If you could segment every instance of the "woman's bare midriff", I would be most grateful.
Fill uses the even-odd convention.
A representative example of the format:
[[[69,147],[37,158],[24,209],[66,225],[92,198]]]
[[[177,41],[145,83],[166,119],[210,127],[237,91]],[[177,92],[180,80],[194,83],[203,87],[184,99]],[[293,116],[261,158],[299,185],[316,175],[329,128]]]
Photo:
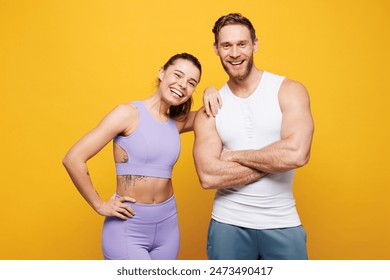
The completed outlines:
[[[116,193],[121,196],[127,196],[131,197],[135,199],[137,203],[148,204],[154,204],[161,203],[169,199],[173,194],[173,190],[172,183],[171,179],[167,178],[160,178],[143,176],[135,175],[126,175],[124,176],[117,176],[117,188]]]

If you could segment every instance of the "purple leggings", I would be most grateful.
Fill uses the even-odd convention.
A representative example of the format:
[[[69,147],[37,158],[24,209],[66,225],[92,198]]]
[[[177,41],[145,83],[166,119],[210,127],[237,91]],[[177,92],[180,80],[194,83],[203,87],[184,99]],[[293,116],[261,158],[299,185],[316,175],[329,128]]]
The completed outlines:
[[[128,259],[135,260],[173,260],[177,259],[180,241],[177,214],[176,201],[173,195],[171,198],[159,204],[143,204],[127,202],[135,211],[135,216],[124,220],[114,217],[106,217],[103,228],[102,239],[102,246],[105,260],[115,259],[120,260]]]

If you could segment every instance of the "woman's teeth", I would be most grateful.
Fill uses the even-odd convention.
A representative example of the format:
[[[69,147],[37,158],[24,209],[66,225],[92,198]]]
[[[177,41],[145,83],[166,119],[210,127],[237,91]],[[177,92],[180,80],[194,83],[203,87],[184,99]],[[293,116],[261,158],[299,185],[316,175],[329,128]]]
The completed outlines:
[[[175,89],[171,89],[171,91],[175,94],[180,97],[184,96],[183,95],[182,93]]]

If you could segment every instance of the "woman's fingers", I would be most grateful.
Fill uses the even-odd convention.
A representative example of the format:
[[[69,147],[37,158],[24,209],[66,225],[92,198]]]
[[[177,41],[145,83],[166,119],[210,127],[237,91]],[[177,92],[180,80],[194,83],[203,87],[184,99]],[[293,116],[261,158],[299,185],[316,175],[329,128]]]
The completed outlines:
[[[122,214],[126,217],[132,217],[135,215],[135,211],[131,208],[131,206],[123,202],[135,202],[135,199],[130,197],[124,196],[126,197],[120,197],[116,202],[118,209],[117,207],[116,211]]]

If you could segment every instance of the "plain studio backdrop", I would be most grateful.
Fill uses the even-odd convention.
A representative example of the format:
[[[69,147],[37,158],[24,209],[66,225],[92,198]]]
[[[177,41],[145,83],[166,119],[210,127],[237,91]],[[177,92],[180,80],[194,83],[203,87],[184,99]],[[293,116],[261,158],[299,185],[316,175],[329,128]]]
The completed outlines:
[[[218,17],[231,12],[239,12],[248,17],[255,26],[260,44],[254,59],[258,67],[302,82],[309,91],[315,124],[315,132],[310,163],[296,172],[294,190],[301,219],[308,235],[309,258],[317,260],[334,259],[390,259],[390,217],[389,126],[389,50],[390,4],[385,0],[362,1],[320,1],[298,0],[290,1],[234,0],[163,1],[95,0],[43,1],[0,0],[0,156],[0,259],[77,259],[102,260],[101,243],[102,217],[95,213],[76,190],[60,161],[72,144],[95,125],[118,104],[147,97],[154,91],[158,70],[172,54],[183,52],[192,53],[200,59],[204,70],[202,80],[194,95],[194,110],[200,107],[204,88],[209,85],[220,87],[228,79],[212,49],[213,37],[211,30]],[[197,178],[192,157],[193,133],[182,135],[182,154],[172,174],[177,201],[181,234],[180,260],[206,259],[206,238],[214,191],[203,190]],[[92,179],[102,198],[108,199],[115,190],[115,171],[111,143],[88,164]]]

